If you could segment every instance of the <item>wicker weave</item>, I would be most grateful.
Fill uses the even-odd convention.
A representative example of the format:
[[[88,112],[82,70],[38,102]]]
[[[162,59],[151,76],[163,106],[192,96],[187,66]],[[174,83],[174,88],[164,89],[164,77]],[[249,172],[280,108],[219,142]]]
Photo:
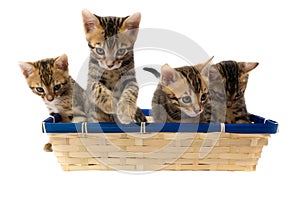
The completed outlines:
[[[169,170],[215,170],[238,171],[254,171],[261,154],[263,146],[268,144],[269,134],[244,134],[222,133],[187,133],[162,132],[158,133],[147,133],[143,134],[139,133],[104,133],[79,135],[74,133],[64,133],[54,134],[48,133],[53,150],[64,171],[85,170],[124,170],[128,171]]]

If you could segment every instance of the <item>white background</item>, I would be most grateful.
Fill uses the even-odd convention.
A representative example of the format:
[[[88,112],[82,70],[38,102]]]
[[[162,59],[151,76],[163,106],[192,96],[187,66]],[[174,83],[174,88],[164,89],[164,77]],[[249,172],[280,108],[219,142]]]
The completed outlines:
[[[243,1],[187,1],[169,1],[163,0],[140,1],[136,0],[104,1],[64,1],[60,0],[42,1],[20,1],[10,0],[0,4],[1,35],[0,39],[1,57],[1,69],[0,78],[1,95],[0,182],[1,186],[0,199],[174,199],[271,199],[277,197],[281,199],[300,199],[298,182],[300,177],[298,166],[299,152],[299,105],[297,96],[299,81],[299,20],[300,16],[297,1],[288,0],[280,1],[263,1],[259,0]],[[70,73],[76,77],[82,64],[89,54],[83,31],[81,11],[84,7],[99,15],[126,16],[138,11],[142,12],[141,28],[163,28],[178,32],[195,41],[210,55],[216,56],[214,62],[231,59],[239,61],[259,61],[259,66],[251,73],[246,95],[249,112],[280,122],[280,132],[269,139],[269,145],[265,147],[256,172],[156,172],[148,174],[136,175],[126,173],[102,171],[63,172],[52,153],[44,153],[42,148],[48,137],[41,133],[41,121],[47,117],[47,111],[42,101],[29,90],[18,66],[18,61],[34,61],[42,58],[55,57],[65,52],[69,57]],[[146,102],[151,97],[142,95]],[[165,60],[175,66],[181,65]]]

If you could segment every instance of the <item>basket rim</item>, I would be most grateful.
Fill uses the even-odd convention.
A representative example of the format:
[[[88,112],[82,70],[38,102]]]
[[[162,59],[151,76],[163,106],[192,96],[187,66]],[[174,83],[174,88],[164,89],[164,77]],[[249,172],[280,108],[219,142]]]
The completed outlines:
[[[249,134],[276,134],[278,130],[278,123],[275,121],[251,114],[250,117],[253,123],[249,124],[219,124],[177,123],[137,123],[125,124],[106,122],[92,123],[88,122],[78,123],[62,123],[58,122],[60,117],[59,114],[55,114],[48,118],[43,121],[42,126],[43,133],[81,133],[85,132],[88,133],[121,133],[134,132],[136,133],[141,132],[146,133],[167,132],[201,132],[205,133],[214,132],[224,132],[228,133]],[[148,117],[151,113],[151,109],[143,109],[144,114]]]

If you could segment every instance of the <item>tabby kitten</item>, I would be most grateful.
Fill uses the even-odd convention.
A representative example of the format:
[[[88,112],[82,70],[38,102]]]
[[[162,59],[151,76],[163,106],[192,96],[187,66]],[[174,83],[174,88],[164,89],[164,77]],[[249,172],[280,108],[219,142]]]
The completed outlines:
[[[133,122],[145,122],[146,118],[136,104],[139,90],[136,79],[134,67],[134,58],[133,49],[137,36],[141,16],[139,12],[127,17],[101,17],[93,14],[84,9],[82,13],[85,33],[87,41],[90,48],[90,56],[88,74],[88,78],[87,91],[90,102],[90,117],[91,121],[113,122],[119,122],[127,124]]]
[[[61,122],[71,122],[73,119],[73,122],[86,121],[85,112],[86,106],[84,101],[86,98],[83,90],[72,78],[69,74],[68,69],[68,57],[64,54],[60,56],[61,57],[44,59],[34,62],[20,62],[19,65],[26,80],[32,92],[40,96],[43,100],[47,107],[51,116],[55,113],[60,114],[62,119]],[[47,151],[51,151],[51,144],[46,144],[44,149]]]
[[[255,62],[245,62],[227,61],[223,61],[216,64],[215,66],[218,70],[221,76],[222,80],[226,93],[226,112],[225,123],[251,123],[249,114],[247,111],[244,94],[246,89],[249,75],[250,71],[257,67],[259,63]],[[218,93],[218,90],[214,90],[214,92]]]
[[[206,103],[203,104],[204,108],[204,112],[200,116],[200,123],[251,123],[249,115],[247,111],[244,95],[248,80],[249,72],[253,70],[259,64],[256,62],[245,62],[227,61],[223,61],[214,65],[207,66],[202,69],[202,79],[205,81],[208,92]],[[165,106],[158,106],[153,106],[154,118],[163,118],[157,121],[162,121],[166,116],[158,114],[163,113],[163,110],[167,110],[168,116],[180,116],[180,109],[170,109],[166,109]],[[160,102],[160,104],[167,104],[172,102],[168,101],[164,96],[160,96],[161,92],[157,89],[154,94],[153,102]],[[151,72],[157,77],[160,77],[160,73],[151,68],[144,68],[144,70]],[[177,86],[182,92],[187,90],[187,86],[181,84]],[[167,117],[167,118],[167,122],[177,122]],[[188,121],[189,122],[193,121],[191,117]],[[198,102],[193,101],[193,105]],[[161,88],[161,85],[157,86]],[[196,108],[198,105],[194,105]],[[173,108],[172,104],[170,107]]]
[[[212,58],[207,61],[201,64],[194,66],[186,66],[177,68],[173,68],[166,64],[161,67],[161,71],[160,82],[157,87],[154,93],[152,101],[152,112],[153,118],[155,122],[167,122],[190,123],[199,123],[201,113],[203,112],[204,106],[208,98],[208,90],[207,86],[202,77],[201,72],[204,68],[208,66],[212,59]]]

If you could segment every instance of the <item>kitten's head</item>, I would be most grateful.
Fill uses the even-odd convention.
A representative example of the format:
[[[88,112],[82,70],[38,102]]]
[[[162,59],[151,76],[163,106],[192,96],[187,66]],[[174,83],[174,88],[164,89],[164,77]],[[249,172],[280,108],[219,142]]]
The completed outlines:
[[[247,86],[248,81],[249,73],[258,66],[259,62],[245,62],[227,61],[223,61],[218,64],[222,67],[220,71],[223,75],[223,82],[225,83],[225,87],[227,98],[227,102],[228,106],[231,106],[234,102],[243,97]]]
[[[68,57],[64,54],[59,57],[40,60],[35,62],[20,62],[19,65],[26,80],[29,86],[34,93],[42,97],[45,102],[50,102],[52,101],[66,91],[66,85],[68,82],[69,75],[68,70]]]
[[[127,17],[102,17],[95,15],[91,13],[87,10],[83,10],[82,13],[83,20],[86,37],[91,52],[98,62],[101,67],[107,70],[112,70],[117,69],[121,67],[123,62],[129,59],[133,56],[133,47],[137,37],[139,25],[141,18],[141,13],[136,13]]]
[[[161,69],[161,80],[160,82],[163,87],[164,92],[166,92],[173,105],[178,107],[183,113],[190,117],[196,117],[200,115],[204,108],[204,105],[207,100],[208,96],[208,90],[205,82],[202,77],[201,72],[210,63],[211,59],[204,63],[194,66],[188,66],[180,68],[175,69],[171,67],[167,64],[163,65]]]

